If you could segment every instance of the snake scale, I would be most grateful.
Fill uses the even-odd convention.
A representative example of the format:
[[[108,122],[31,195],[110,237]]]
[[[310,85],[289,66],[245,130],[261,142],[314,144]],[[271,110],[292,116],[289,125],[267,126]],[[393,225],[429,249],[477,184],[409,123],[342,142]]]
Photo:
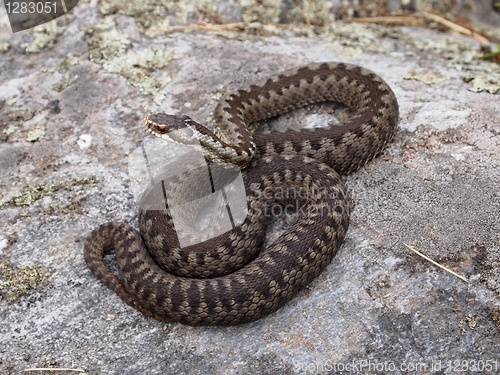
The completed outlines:
[[[180,248],[168,210],[139,210],[139,224],[142,235],[127,224],[116,222],[106,223],[94,230],[86,240],[84,254],[87,265],[97,278],[116,293],[126,303],[147,315],[166,322],[179,322],[190,325],[234,325],[255,320],[274,312],[297,294],[329,264],[343,241],[349,222],[349,205],[344,186],[338,174],[351,173],[380,153],[395,134],[399,116],[397,99],[389,86],[376,74],[359,66],[341,63],[325,62],[292,69],[229,94],[217,104],[214,114],[214,133],[186,116],[174,116],[158,113],[147,115],[144,123],[153,136],[190,144],[213,162],[234,164],[242,169],[247,198],[248,214],[243,224],[226,233],[196,245]],[[334,100],[351,108],[352,116],[342,125],[287,131],[258,131],[252,134],[247,125],[306,105]],[[266,248],[262,246],[271,215],[257,215],[270,205],[284,205],[292,201],[300,207],[307,207],[287,230]],[[104,254],[113,247],[118,267],[118,276],[104,263]],[[308,192],[294,197],[277,193],[295,190]],[[186,129],[184,136],[175,138],[171,130]]]

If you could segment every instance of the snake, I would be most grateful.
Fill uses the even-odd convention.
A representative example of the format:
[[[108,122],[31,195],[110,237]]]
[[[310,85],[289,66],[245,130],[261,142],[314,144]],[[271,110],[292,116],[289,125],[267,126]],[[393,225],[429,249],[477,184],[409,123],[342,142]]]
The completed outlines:
[[[169,115],[162,112],[148,114],[143,121],[147,129],[155,137],[183,144],[202,154],[208,165],[231,165],[241,171],[245,189],[247,213],[244,221],[231,230],[187,247],[180,246],[168,203],[161,209],[138,208],[140,233],[131,226],[120,222],[109,222],[101,225],[88,236],[84,245],[84,258],[88,267],[98,280],[114,292],[126,303],[146,315],[164,322],[176,322],[189,325],[235,325],[254,321],[273,313],[292,299],[323,271],[335,256],[344,240],[349,223],[350,201],[342,176],[355,171],[382,152],[395,136],[399,118],[399,108],[395,94],[382,78],[370,70],[353,64],[332,62],[319,62],[292,69],[228,93],[217,103],[213,116],[213,131],[185,115]],[[340,124],[286,131],[251,129],[251,125],[304,106],[338,101],[351,109],[349,119]],[[270,244],[265,244],[266,233],[274,216],[265,211],[270,207],[282,207],[291,203],[300,208],[298,218]],[[113,271],[104,258],[109,251],[114,251],[117,269]],[[188,190],[196,184],[190,183],[177,190]],[[299,190],[306,194],[288,194]]]

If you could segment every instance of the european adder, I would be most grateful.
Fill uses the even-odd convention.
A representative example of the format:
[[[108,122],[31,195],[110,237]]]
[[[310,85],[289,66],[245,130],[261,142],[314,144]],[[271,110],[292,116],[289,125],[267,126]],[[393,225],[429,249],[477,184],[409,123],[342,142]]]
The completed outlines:
[[[349,222],[349,205],[343,183],[337,173],[346,174],[356,170],[381,152],[394,136],[399,117],[396,97],[388,85],[376,74],[359,66],[340,63],[316,63],[288,71],[231,93],[219,102],[214,113],[214,133],[186,116],[172,116],[161,113],[151,114],[145,117],[145,125],[153,135],[170,140],[189,144],[214,163],[231,163],[242,168],[247,198],[248,214],[243,224],[232,231],[187,248],[180,248],[168,210],[139,209],[139,220],[142,236],[130,226],[119,222],[106,223],[94,230],[86,241],[84,251],[86,263],[97,278],[121,297],[123,301],[147,315],[168,322],[179,322],[191,325],[233,325],[255,320],[275,311],[296,295],[329,264],[343,241]],[[249,124],[310,104],[334,100],[346,105],[353,111],[350,119],[343,125],[283,132],[271,131],[258,131],[253,134],[247,129]],[[295,223],[265,249],[262,245],[271,215],[262,215],[263,209],[273,205],[285,205],[291,202],[305,208]],[[114,247],[120,275],[115,275],[104,262],[104,253]],[[307,193],[293,198],[277,193],[301,189]]]

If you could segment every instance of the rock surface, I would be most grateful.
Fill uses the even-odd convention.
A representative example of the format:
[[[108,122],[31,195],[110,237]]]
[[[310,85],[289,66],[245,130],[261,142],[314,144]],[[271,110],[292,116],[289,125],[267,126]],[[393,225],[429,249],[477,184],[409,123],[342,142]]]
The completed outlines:
[[[255,22],[243,32],[236,27],[204,26],[195,31],[168,28],[176,25],[154,1],[143,10],[137,2],[82,2],[71,14],[32,30],[12,35],[3,8],[0,15],[0,165],[1,169],[0,300],[0,374],[18,374],[32,368],[68,368],[66,373],[113,374],[167,374],[432,373],[500,371],[500,120],[498,63],[474,59],[481,54],[478,41],[416,26],[389,28],[367,24],[334,23],[321,29],[284,27]],[[359,64],[380,74],[392,87],[400,103],[400,127],[396,138],[383,155],[345,179],[353,200],[353,213],[346,241],[330,266],[300,295],[276,313],[255,323],[234,327],[196,328],[150,320],[126,305],[92,276],[82,257],[84,238],[100,223],[117,219],[136,225],[136,204],[129,188],[128,156],[147,136],[141,121],[145,113],[160,109],[172,113],[185,113],[201,121],[209,120],[218,98],[225,92],[303,63],[332,60]],[[253,22],[259,11],[229,2],[220,3],[228,22]],[[315,107],[272,121],[272,127],[315,121],[322,109]],[[468,283],[409,251],[405,243],[467,279]],[[191,8],[170,8],[182,25],[182,15],[194,12]],[[207,5],[204,16],[216,16]]]

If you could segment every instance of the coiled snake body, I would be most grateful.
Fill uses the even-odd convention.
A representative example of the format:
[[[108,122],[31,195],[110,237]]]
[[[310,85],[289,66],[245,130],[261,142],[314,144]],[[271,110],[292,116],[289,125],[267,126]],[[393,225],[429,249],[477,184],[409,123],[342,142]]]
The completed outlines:
[[[91,233],[85,244],[84,253],[87,265],[100,281],[118,294],[123,301],[147,315],[165,321],[196,325],[233,325],[255,320],[275,311],[294,296],[329,264],[343,241],[348,225],[349,207],[344,186],[337,173],[345,174],[353,171],[380,153],[395,134],[399,115],[397,101],[391,89],[378,75],[358,66],[339,63],[317,63],[288,71],[234,92],[219,103],[215,111],[215,129],[214,133],[185,116],[171,116],[160,113],[148,115],[145,120],[148,130],[156,136],[190,144],[215,163],[230,163],[242,167],[247,197],[248,215],[243,224],[232,231],[184,249],[179,246],[168,210],[159,211],[140,209],[139,220],[142,236],[127,224],[115,222],[103,224]],[[344,125],[284,132],[257,132],[252,135],[248,130],[249,124],[308,104],[335,100],[349,106],[353,115]],[[267,248],[261,248],[270,215],[260,215],[269,204],[287,204],[292,200],[306,209],[295,223]],[[110,247],[114,247],[120,276],[115,275],[104,262],[104,254]],[[292,198],[279,193],[291,190],[307,191]],[[180,138],[171,131],[177,129],[187,130]]]

